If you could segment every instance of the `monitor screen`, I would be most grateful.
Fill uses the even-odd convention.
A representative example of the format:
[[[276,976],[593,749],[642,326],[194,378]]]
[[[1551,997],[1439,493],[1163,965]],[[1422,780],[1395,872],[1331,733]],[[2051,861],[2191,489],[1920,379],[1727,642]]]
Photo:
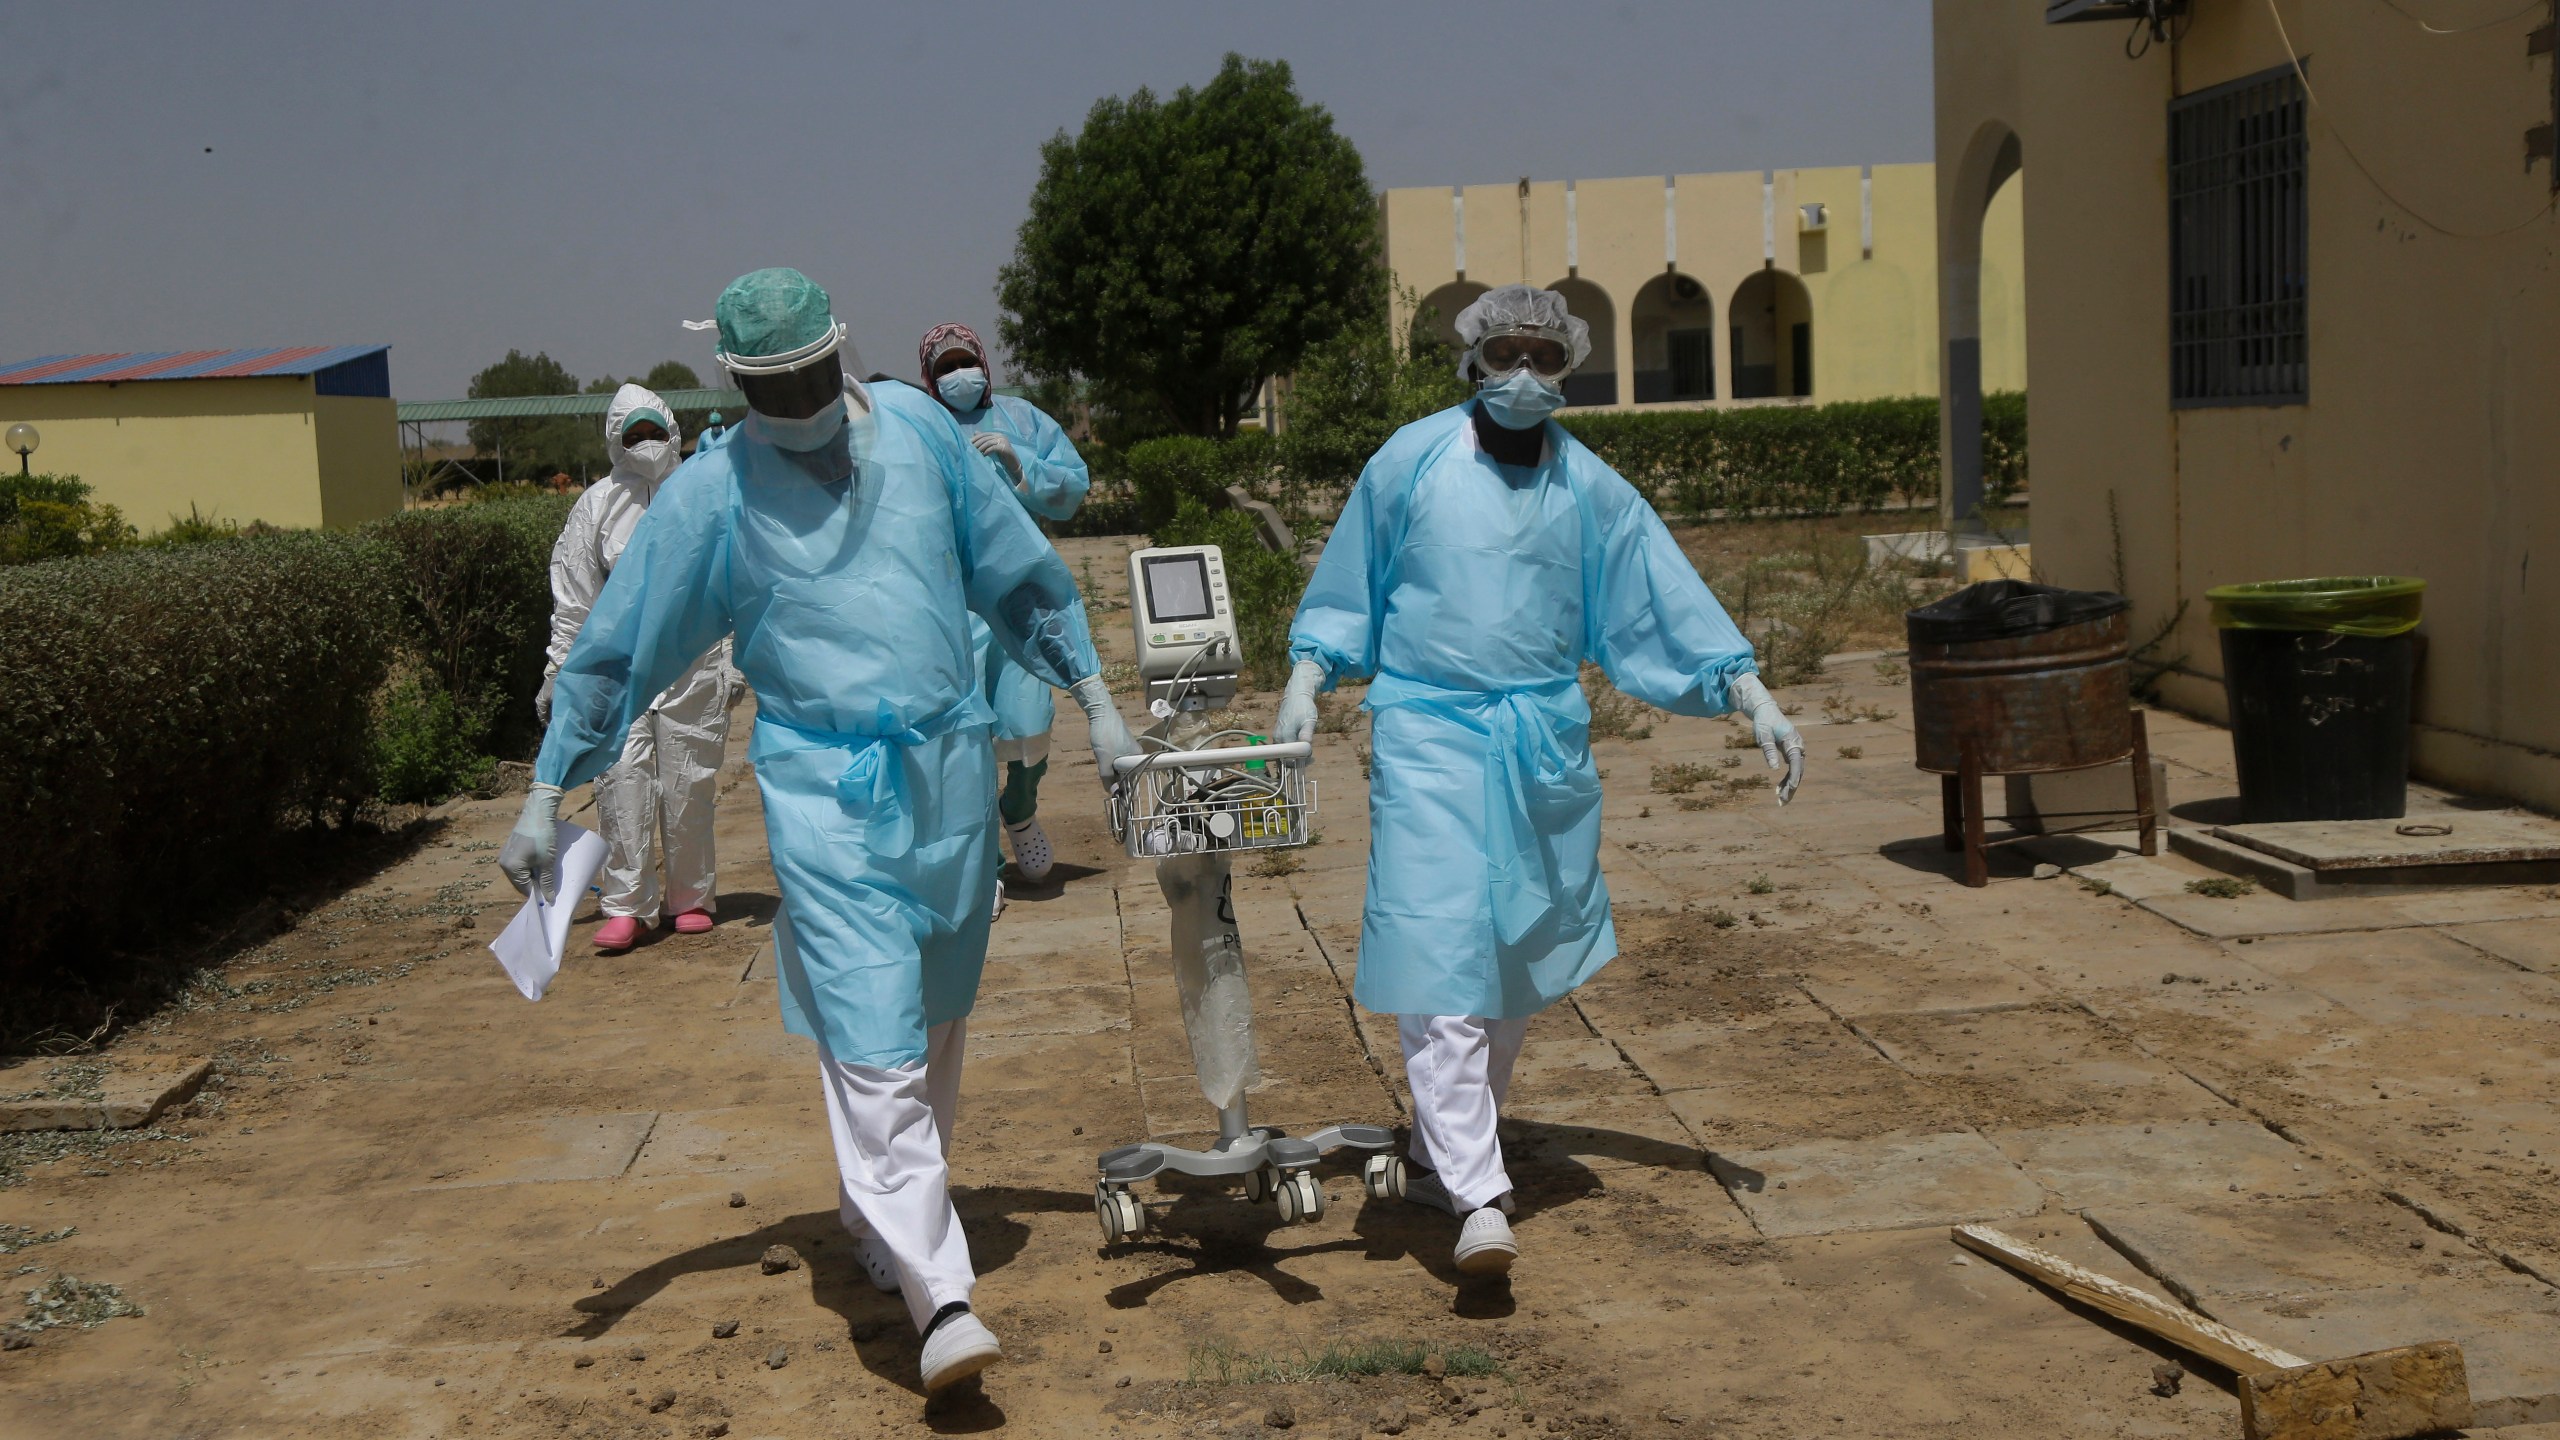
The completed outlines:
[[[1144,559],[1141,563],[1149,616],[1153,623],[1181,622],[1210,619],[1213,614],[1205,557],[1197,554]]]

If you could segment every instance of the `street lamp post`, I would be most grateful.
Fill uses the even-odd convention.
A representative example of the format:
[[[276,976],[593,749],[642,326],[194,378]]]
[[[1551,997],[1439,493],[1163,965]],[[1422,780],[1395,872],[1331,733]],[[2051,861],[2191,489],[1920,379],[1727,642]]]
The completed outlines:
[[[19,455],[22,477],[29,473],[29,457],[40,446],[41,440],[40,434],[36,427],[26,422],[19,422],[9,427],[6,433],[5,442],[8,448]]]

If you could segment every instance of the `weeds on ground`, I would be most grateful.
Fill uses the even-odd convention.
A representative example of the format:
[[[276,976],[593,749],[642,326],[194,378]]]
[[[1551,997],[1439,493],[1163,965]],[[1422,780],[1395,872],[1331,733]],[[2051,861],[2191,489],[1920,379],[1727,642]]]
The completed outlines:
[[[1338,693],[1318,696],[1318,718],[1316,726],[1317,733],[1349,733],[1356,729],[1361,717],[1362,696],[1347,695]]]
[[[1108,690],[1115,695],[1134,694],[1143,687],[1138,667],[1135,662],[1122,660],[1109,662],[1101,674]]]
[[[1837,695],[1825,697],[1821,706],[1826,722],[1834,724],[1890,721],[1898,716],[1897,710],[1868,703],[1853,702]]]
[[[1874,667],[1874,674],[1879,681],[1888,685],[1900,685],[1908,682],[1908,670],[1901,662],[1890,658],[1876,660]]]
[[[1657,713],[1653,708],[1618,691],[1598,666],[1586,663],[1582,666],[1580,680],[1591,714],[1589,733],[1591,739],[1613,738],[1640,740],[1650,737]]]
[[[1275,848],[1267,850],[1249,873],[1257,877],[1276,878],[1298,873],[1303,867],[1295,848]]]
[[[1697,786],[1714,778],[1709,766],[1695,763],[1655,764],[1652,768],[1650,789],[1655,793],[1671,795],[1683,795],[1695,790]]]
[[[2103,896],[2114,893],[2111,884],[2105,880],[2090,876],[2074,874],[2073,878],[2085,890],[2093,894]]]
[[[144,1315],[146,1310],[126,1299],[118,1287],[102,1282],[87,1282],[68,1275],[55,1275],[44,1285],[26,1294],[26,1316],[12,1328],[26,1333],[74,1325],[87,1330],[117,1317]]]
[[[2244,877],[2228,876],[2215,876],[2188,881],[2184,887],[2187,893],[2213,898],[2236,899],[2254,893],[2258,887],[2255,881]]]
[[[1754,878],[1745,885],[1748,893],[1755,895],[1765,895],[1774,893],[1777,887],[1769,875],[1764,873]]]
[[[1719,907],[1713,907],[1701,913],[1704,920],[1713,927],[1719,929],[1731,929],[1739,923],[1737,917],[1729,911]]]
[[[1865,753],[1862,746],[1856,745],[1845,745],[1838,747],[1837,754],[1839,758],[1846,760],[1853,760],[1862,759]]]
[[[1321,1379],[1351,1379],[1391,1375],[1421,1375],[1434,1357],[1441,1361],[1446,1375],[1454,1377],[1491,1377],[1503,1374],[1500,1364],[1488,1351],[1472,1346],[1440,1347],[1409,1341],[1334,1342],[1319,1352],[1244,1351],[1225,1341],[1194,1344],[1189,1353],[1184,1384],[1197,1387],[1303,1382]]]

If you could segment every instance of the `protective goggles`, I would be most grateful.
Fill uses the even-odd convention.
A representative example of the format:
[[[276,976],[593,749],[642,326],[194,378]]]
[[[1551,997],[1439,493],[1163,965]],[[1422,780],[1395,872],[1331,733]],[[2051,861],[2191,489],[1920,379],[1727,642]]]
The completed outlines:
[[[800,368],[770,374],[731,369],[731,376],[752,410],[775,419],[807,419],[841,397],[844,391],[844,374],[838,352],[832,350]]]
[[[1506,375],[1525,366],[1542,378],[1553,379],[1560,377],[1570,368],[1571,351],[1563,341],[1548,334],[1531,331],[1516,331],[1489,336],[1479,343],[1476,354],[1478,368],[1489,378]]]

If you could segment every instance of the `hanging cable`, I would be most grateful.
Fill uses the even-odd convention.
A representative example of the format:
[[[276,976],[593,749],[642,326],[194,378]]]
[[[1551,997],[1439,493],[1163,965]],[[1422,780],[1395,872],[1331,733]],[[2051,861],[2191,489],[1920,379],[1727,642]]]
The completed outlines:
[[[2534,0],[2520,9],[2499,18],[2459,27],[2443,28],[2408,10],[2397,0],[2379,0],[2383,5],[2417,24],[2427,33],[2440,36],[2456,36],[2499,27],[2538,14],[2547,13],[2549,8],[2547,0]]]
[[[2382,197],[2427,229],[2449,238],[2476,240],[2496,238],[2522,230],[2549,215],[2560,202],[2560,191],[2530,214],[2509,225],[2490,230],[2467,231],[2440,224],[2397,196],[2349,145],[2344,134],[2313,88],[2275,0],[2265,0],[2290,64],[2312,108],[2328,121],[2337,147]]]

